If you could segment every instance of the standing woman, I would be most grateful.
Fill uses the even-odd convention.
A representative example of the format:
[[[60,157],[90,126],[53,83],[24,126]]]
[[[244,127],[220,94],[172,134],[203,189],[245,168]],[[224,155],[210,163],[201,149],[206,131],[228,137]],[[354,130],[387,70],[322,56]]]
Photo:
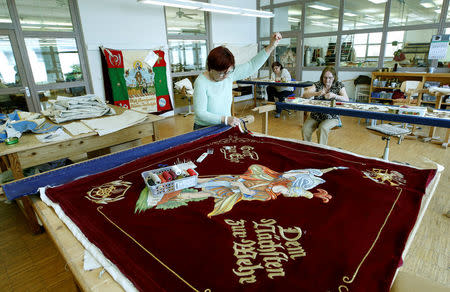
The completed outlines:
[[[275,86],[267,86],[268,101],[275,101],[275,97],[279,99],[279,102],[284,102],[285,98],[293,93],[294,89],[293,87]],[[273,75],[272,74],[273,79],[277,82],[291,82],[291,75],[287,69],[283,68],[282,64],[278,62],[274,62],[272,65]],[[277,109],[275,116],[276,118],[280,117],[281,109]]]
[[[198,76],[194,84],[194,109],[195,113],[194,130],[212,125],[223,124],[233,126],[239,125],[240,121],[238,118],[231,116],[232,94],[232,85],[234,81],[246,78],[256,72],[263,65],[282,37],[280,33],[274,33],[268,46],[260,52],[247,63],[235,66],[235,60],[233,55],[230,50],[222,46],[214,48],[209,54],[207,60],[207,70]]]
[[[319,81],[304,90],[303,98],[306,98],[318,100],[324,100],[349,101],[345,88],[342,82],[339,82],[334,67],[328,66],[323,70]],[[315,112],[312,112],[304,123],[302,130],[304,140],[311,141],[313,132],[317,129],[318,143],[326,145],[328,141],[328,136],[331,129],[339,125],[340,121],[338,115]]]

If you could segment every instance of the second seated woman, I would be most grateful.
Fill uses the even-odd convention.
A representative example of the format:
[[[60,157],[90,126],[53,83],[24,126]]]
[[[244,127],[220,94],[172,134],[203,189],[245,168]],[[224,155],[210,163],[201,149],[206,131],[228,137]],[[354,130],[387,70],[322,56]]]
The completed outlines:
[[[328,66],[323,70],[319,81],[315,82],[312,86],[306,88],[303,95],[303,98],[308,98],[318,100],[324,100],[349,101],[345,88],[342,82],[338,81],[337,75],[334,67]],[[306,121],[304,122],[302,130],[303,134],[303,139],[307,141],[311,141],[313,132],[317,129],[317,134],[318,142],[327,146],[329,131],[340,124],[340,120],[338,115],[316,112],[311,112]]]
[[[292,94],[295,88],[291,87],[281,86],[268,86],[267,89],[268,100],[273,102],[277,97],[279,102],[284,102],[285,98]],[[291,76],[288,70],[284,68],[281,63],[276,61],[272,65],[273,74],[271,79],[273,79],[277,82],[291,82]],[[277,109],[275,116],[276,118],[280,117],[281,109]]]

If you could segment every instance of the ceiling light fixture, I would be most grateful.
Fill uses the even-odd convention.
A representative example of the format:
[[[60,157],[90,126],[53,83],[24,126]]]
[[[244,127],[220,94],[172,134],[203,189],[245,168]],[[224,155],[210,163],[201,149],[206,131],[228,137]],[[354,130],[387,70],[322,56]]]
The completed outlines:
[[[170,1],[170,6],[173,7],[189,9],[199,9],[200,7],[199,3],[198,3],[194,1],[188,1],[190,2],[179,0],[173,0],[175,1]],[[148,0],[138,0],[138,2],[146,4],[156,5],[160,5],[165,6],[163,5],[169,6],[168,1]]]
[[[268,11],[248,9],[230,6],[208,3],[200,2],[189,0],[137,0],[137,2],[145,4],[157,5],[173,7],[183,8],[195,10],[199,9],[199,10],[212,12],[215,13],[233,14],[237,15],[257,17],[268,18],[274,17],[274,13]]]
[[[241,13],[240,9],[238,8],[222,5],[217,4],[203,3],[202,7],[200,7],[200,10],[205,11],[221,13],[228,14],[236,15]]]
[[[421,2],[420,0],[420,5],[426,8],[434,8],[435,6],[433,2],[428,0],[422,0]]]
[[[371,2],[375,4],[380,4],[385,3],[388,1],[386,0],[369,0],[367,1]]]
[[[344,12],[344,13],[345,16],[354,17],[358,15],[350,12]]]
[[[332,10],[332,8],[331,7],[323,6],[323,4],[314,4],[312,5],[308,5],[308,7],[320,10],[329,11],[327,10]]]

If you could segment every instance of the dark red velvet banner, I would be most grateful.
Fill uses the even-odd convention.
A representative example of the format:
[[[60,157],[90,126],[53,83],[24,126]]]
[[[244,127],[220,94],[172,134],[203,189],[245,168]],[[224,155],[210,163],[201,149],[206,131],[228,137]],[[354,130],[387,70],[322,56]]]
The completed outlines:
[[[76,223],[89,240],[101,250],[139,290],[146,291],[242,291],[388,291],[410,232],[415,223],[426,187],[435,174],[436,170],[424,170],[271,138],[254,137],[231,129],[223,133],[206,137],[129,163],[120,167],[58,187],[48,189],[46,194],[54,202],[59,203],[64,212]],[[140,174],[144,171],[189,160],[194,161],[209,148],[215,149],[196,169],[200,176],[198,188],[189,191],[167,195],[154,207],[145,209],[146,195],[145,184]]]

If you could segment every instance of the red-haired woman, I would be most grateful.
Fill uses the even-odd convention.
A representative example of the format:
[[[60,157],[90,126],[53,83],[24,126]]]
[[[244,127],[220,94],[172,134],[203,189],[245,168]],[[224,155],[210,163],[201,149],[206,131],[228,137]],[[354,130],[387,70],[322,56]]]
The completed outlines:
[[[222,46],[214,48],[209,54],[207,60],[207,70],[198,76],[194,84],[194,109],[195,115],[194,126],[194,130],[212,125],[220,124],[224,124],[232,126],[237,126],[240,121],[238,118],[231,116],[232,92],[232,85],[234,81],[246,78],[254,74],[263,65],[282,37],[280,33],[274,33],[268,46],[260,52],[247,63],[235,66],[235,60],[233,55],[230,50]]]

